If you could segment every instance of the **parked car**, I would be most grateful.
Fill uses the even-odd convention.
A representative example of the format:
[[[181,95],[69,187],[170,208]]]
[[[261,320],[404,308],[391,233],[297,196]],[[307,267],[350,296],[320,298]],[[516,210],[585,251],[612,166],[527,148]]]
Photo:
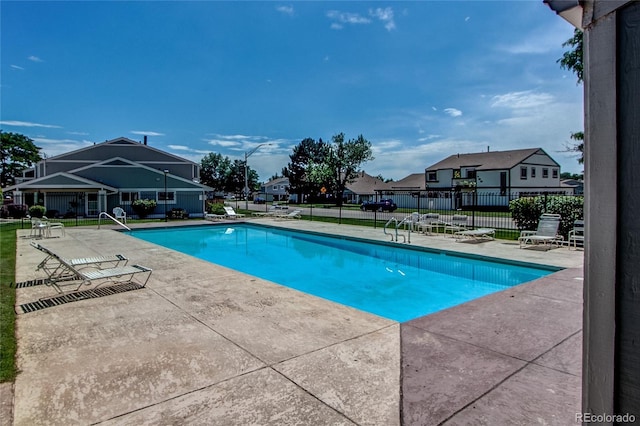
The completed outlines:
[[[254,204],[265,204],[266,200],[264,198],[260,197],[255,197],[253,201]]]
[[[396,210],[397,206],[392,199],[381,199],[383,200],[376,201],[364,202],[361,206],[361,211],[385,211],[392,212]]]

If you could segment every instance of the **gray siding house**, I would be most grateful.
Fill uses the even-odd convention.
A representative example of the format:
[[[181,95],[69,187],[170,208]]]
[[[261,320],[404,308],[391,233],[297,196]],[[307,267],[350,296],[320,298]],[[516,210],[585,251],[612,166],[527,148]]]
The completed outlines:
[[[31,205],[38,204],[43,205],[50,211],[57,211],[60,215],[68,212],[87,217],[97,217],[102,211],[111,214],[114,207],[121,206],[130,215],[134,214],[131,205],[136,199],[151,199],[157,201],[157,207],[149,217],[164,217],[164,212],[176,208],[183,208],[193,217],[203,216],[206,194],[212,189],[199,183],[199,164],[149,146],[146,140],[142,143],[121,137],[40,161],[14,185],[3,190],[13,192],[14,203]]]

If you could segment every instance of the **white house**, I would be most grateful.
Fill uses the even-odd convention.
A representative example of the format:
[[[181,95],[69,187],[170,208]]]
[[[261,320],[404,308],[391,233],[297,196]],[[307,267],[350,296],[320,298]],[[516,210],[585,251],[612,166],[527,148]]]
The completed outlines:
[[[510,200],[523,196],[543,194],[565,194],[571,191],[560,186],[560,165],[541,148],[524,149],[452,155],[430,166],[425,169],[425,185],[430,203],[435,208],[460,208],[468,205],[491,206],[507,206]]]

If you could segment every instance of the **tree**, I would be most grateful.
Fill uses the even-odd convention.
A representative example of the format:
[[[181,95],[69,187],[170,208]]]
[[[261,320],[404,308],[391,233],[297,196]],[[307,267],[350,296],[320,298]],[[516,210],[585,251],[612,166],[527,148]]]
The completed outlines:
[[[15,184],[15,177],[41,160],[40,148],[34,144],[32,139],[20,134],[3,132],[0,130],[1,139],[0,150],[0,186],[5,187]]]
[[[289,179],[290,193],[297,194],[298,200],[302,200],[304,194],[310,195],[315,195],[320,192],[323,184],[322,180],[313,178],[310,174],[317,164],[323,164],[329,153],[329,146],[320,139],[317,141],[311,138],[304,138],[298,145],[293,148],[293,152],[290,156],[290,161],[286,167],[282,169],[283,176]]]
[[[562,47],[570,47],[571,49],[563,54],[563,57],[557,60],[561,67],[566,70],[573,71],[577,78],[577,84],[581,84],[583,80],[583,32],[575,28],[573,37],[569,39],[562,44]]]
[[[562,58],[561,58],[556,61],[560,64],[561,68],[574,72],[577,78],[577,84],[581,84],[583,80],[583,32],[575,28],[573,37],[562,44],[563,47],[570,47],[570,50],[564,53]],[[577,132],[572,132],[570,138],[577,142],[571,146],[567,146],[567,151],[580,153],[578,160],[579,164],[584,164],[584,133],[581,131]]]
[[[232,192],[239,195],[244,193],[245,177],[244,170],[245,172],[245,162],[242,160],[234,160],[230,167],[230,171],[227,177],[226,188],[226,192]],[[248,167],[247,172],[247,182],[249,190],[249,194],[259,189],[258,175],[257,172]]]
[[[360,135],[354,140],[349,139],[345,143],[343,132],[333,136],[331,148],[326,163],[327,168],[331,173],[329,182],[336,196],[338,205],[342,205],[346,184],[353,182],[357,176],[357,173],[363,163],[374,159],[370,142]]]
[[[215,192],[225,192],[226,188],[228,174],[230,173],[231,162],[228,157],[224,157],[218,153],[210,153],[201,160],[200,176],[200,180],[202,184],[209,186],[214,189]]]
[[[228,157],[224,157],[218,153],[210,153],[201,160],[200,179],[201,183],[214,189],[215,192],[231,192],[237,194],[243,193],[244,183],[244,161],[238,160],[231,161]],[[258,177],[257,172],[248,167],[248,177],[249,187],[251,190],[256,189],[258,182]]]

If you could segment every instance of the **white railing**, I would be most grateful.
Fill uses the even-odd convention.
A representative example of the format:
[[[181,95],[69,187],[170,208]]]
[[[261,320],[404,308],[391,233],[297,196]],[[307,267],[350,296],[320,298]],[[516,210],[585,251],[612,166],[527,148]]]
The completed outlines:
[[[391,241],[398,242],[398,237],[401,236],[403,237],[403,243],[410,243],[410,239],[411,229],[408,229],[407,236],[408,234],[408,240],[404,234],[398,234],[398,230],[401,226],[405,224],[405,220],[406,218],[400,221],[395,217],[391,217],[386,223],[383,229],[384,235],[391,235]],[[388,233],[387,229],[391,223],[395,223],[394,230],[395,228],[395,240],[394,238],[394,234]]]
[[[126,230],[131,231],[131,229],[126,225],[118,220],[114,217],[105,212],[101,212],[99,215],[98,222],[98,229],[100,229],[101,221],[103,217],[107,218],[126,229]]]

